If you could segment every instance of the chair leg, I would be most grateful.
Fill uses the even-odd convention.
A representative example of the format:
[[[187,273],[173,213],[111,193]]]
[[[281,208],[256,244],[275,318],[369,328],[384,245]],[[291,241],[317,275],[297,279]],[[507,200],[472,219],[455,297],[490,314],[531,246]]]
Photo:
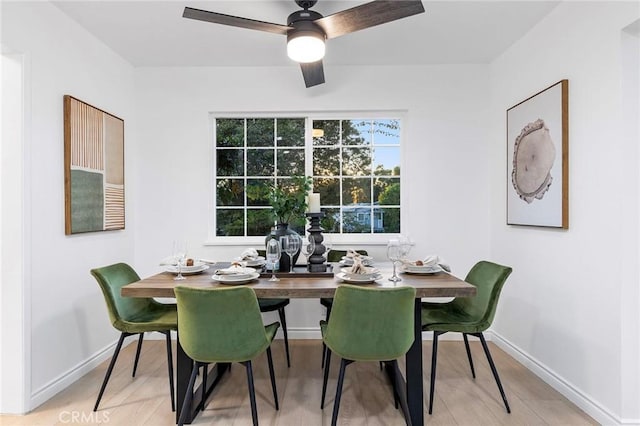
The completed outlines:
[[[470,366],[472,374],[472,376],[475,380],[476,377],[472,357],[468,341],[467,333],[463,333],[462,332],[465,345],[466,351]]]
[[[193,390],[195,383],[196,378],[199,368],[201,364],[194,361],[189,382],[178,422],[178,426],[183,426],[185,422],[188,411],[191,409],[191,402],[193,398]]]
[[[401,392],[402,381],[401,379],[402,375],[398,365],[397,360],[392,360],[392,367],[394,372],[393,376],[394,380],[394,387],[398,392],[394,391],[397,399],[402,407],[404,413],[407,421],[407,425],[411,425],[411,419],[408,415],[409,411],[408,404],[406,397],[406,392]]]
[[[286,317],[284,307],[283,307],[279,309],[278,308],[278,312],[283,331],[284,337],[285,346],[287,361],[287,366],[290,367],[290,356],[289,352],[288,335],[286,323]]]
[[[437,356],[438,340],[438,336],[444,332],[433,331],[433,336],[432,355],[431,370],[430,389],[429,402],[429,414],[432,415],[433,401],[435,386],[436,372]]]
[[[274,399],[275,405],[276,410],[279,410],[279,405],[276,385],[273,364],[271,349],[269,346],[266,350],[267,354],[269,371]]]
[[[204,411],[206,399],[207,397],[207,391],[206,393],[207,386],[206,384],[208,380],[208,365],[205,365],[203,369],[202,377],[203,389],[201,401],[201,411]]]
[[[477,337],[479,337],[492,372],[495,379],[505,405],[507,413],[511,413],[511,411],[503,388],[496,368],[491,356],[489,349],[484,338],[483,333],[479,332],[481,333],[473,334]]]
[[[253,423],[254,426],[258,426],[258,422],[256,402],[254,384],[253,376],[252,367],[251,361],[246,361],[241,363],[246,367],[247,379],[248,384]]]
[[[327,353],[327,348],[324,342],[322,344],[322,353],[321,368],[325,368],[325,361]]]
[[[136,372],[142,345],[143,341],[144,333],[139,333],[139,338],[137,346],[136,354],[133,368],[132,377],[135,377]]]
[[[331,426],[337,426],[337,421],[342,390],[346,366],[353,362],[353,361],[342,359],[340,369],[336,391],[336,394],[335,398]]]
[[[122,344],[125,338],[133,334],[122,332],[121,334],[110,363],[106,373],[93,410],[94,412],[97,411],[100,402],[109,379],[118,356],[121,349]]]
[[[321,409],[323,409],[324,405],[328,378],[330,367],[331,352],[327,347],[326,349],[326,362],[324,366],[325,371],[324,372],[323,384],[321,402]]]
[[[171,333],[169,330],[162,332],[166,336],[167,357],[169,380],[172,412],[175,412],[175,397],[174,388],[173,365],[172,357],[171,338]],[[140,343],[142,340],[140,338]]]
[[[397,389],[396,370],[392,368],[392,362],[390,361],[385,361],[384,363],[387,369],[390,369],[391,373],[391,381],[394,400],[394,405],[395,409],[399,409],[399,398],[398,394]]]
[[[325,360],[327,352],[327,348],[323,340],[322,347],[322,351],[323,349],[322,355],[321,368],[324,368]],[[325,316],[325,321],[328,322],[329,320],[331,309],[331,307],[327,307],[326,318]]]

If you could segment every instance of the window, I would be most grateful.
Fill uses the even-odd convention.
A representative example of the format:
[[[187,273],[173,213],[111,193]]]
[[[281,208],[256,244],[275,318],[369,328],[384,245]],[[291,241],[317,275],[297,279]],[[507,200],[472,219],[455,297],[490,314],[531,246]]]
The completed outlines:
[[[326,215],[321,224],[326,232],[337,234],[379,234],[400,232],[400,171],[401,121],[398,117],[350,118],[306,116],[259,117],[214,117],[215,197],[214,224],[216,237],[237,237],[264,236],[268,234],[274,222],[267,199],[251,199],[247,197],[247,187],[270,184],[287,185],[293,175],[313,176],[314,192],[320,193],[321,209]],[[300,233],[304,233],[305,219],[301,218],[296,222],[288,225]]]

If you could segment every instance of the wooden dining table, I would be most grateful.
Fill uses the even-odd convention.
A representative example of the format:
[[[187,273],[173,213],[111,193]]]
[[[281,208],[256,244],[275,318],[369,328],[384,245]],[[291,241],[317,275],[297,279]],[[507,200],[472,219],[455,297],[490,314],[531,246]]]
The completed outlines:
[[[472,285],[446,272],[425,275],[401,273],[402,281],[395,283],[387,279],[391,276],[391,266],[377,266],[383,277],[366,286],[378,288],[391,288],[397,286],[413,286],[416,290],[416,297],[414,307],[414,328],[415,340],[406,355],[406,389],[400,397],[406,398],[408,411],[404,413],[407,424],[420,425],[424,424],[423,393],[423,370],[421,316],[421,297],[474,297],[477,289]],[[333,297],[337,287],[343,283],[331,274],[306,274],[298,269],[292,275],[279,274],[280,281],[274,282],[263,276],[244,285],[251,287],[259,298],[281,298],[300,299]],[[175,297],[174,290],[176,284],[204,288],[216,288],[229,286],[212,280],[212,272],[221,265],[213,265],[210,269],[200,274],[186,276],[186,280],[174,281],[174,275],[168,272],[162,272],[122,287],[121,295],[127,297],[139,297],[168,298]],[[176,364],[176,422],[181,411],[187,390],[192,366],[192,361],[182,349],[178,334]],[[210,393],[228,368],[228,364],[214,365],[212,373],[207,375],[207,383],[203,383],[196,392],[188,411],[187,423],[191,423],[201,407],[202,396]]]

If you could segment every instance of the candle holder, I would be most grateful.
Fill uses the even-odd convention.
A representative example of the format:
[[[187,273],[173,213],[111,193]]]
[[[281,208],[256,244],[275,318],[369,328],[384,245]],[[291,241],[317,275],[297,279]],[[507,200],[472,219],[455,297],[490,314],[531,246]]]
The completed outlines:
[[[306,217],[309,218],[310,226],[307,230],[308,230],[315,243],[315,250],[308,260],[308,268],[309,272],[327,272],[326,258],[324,256],[326,249],[322,242],[324,238],[322,234],[323,229],[320,225],[320,220],[326,215],[322,212],[316,213],[306,213]]]

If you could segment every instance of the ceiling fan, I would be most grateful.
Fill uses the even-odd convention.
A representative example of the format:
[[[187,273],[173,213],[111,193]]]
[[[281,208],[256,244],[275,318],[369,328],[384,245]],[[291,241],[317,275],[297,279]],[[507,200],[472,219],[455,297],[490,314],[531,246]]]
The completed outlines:
[[[294,12],[287,17],[287,25],[271,23],[192,8],[186,6],[182,17],[208,22],[274,33],[287,36],[287,52],[289,57],[300,64],[306,88],[325,83],[322,59],[325,52],[325,40],[334,38],[357,31],[421,13],[425,11],[421,0],[376,0],[324,17],[319,13],[308,9],[316,4],[318,0],[294,0],[302,10]]]

